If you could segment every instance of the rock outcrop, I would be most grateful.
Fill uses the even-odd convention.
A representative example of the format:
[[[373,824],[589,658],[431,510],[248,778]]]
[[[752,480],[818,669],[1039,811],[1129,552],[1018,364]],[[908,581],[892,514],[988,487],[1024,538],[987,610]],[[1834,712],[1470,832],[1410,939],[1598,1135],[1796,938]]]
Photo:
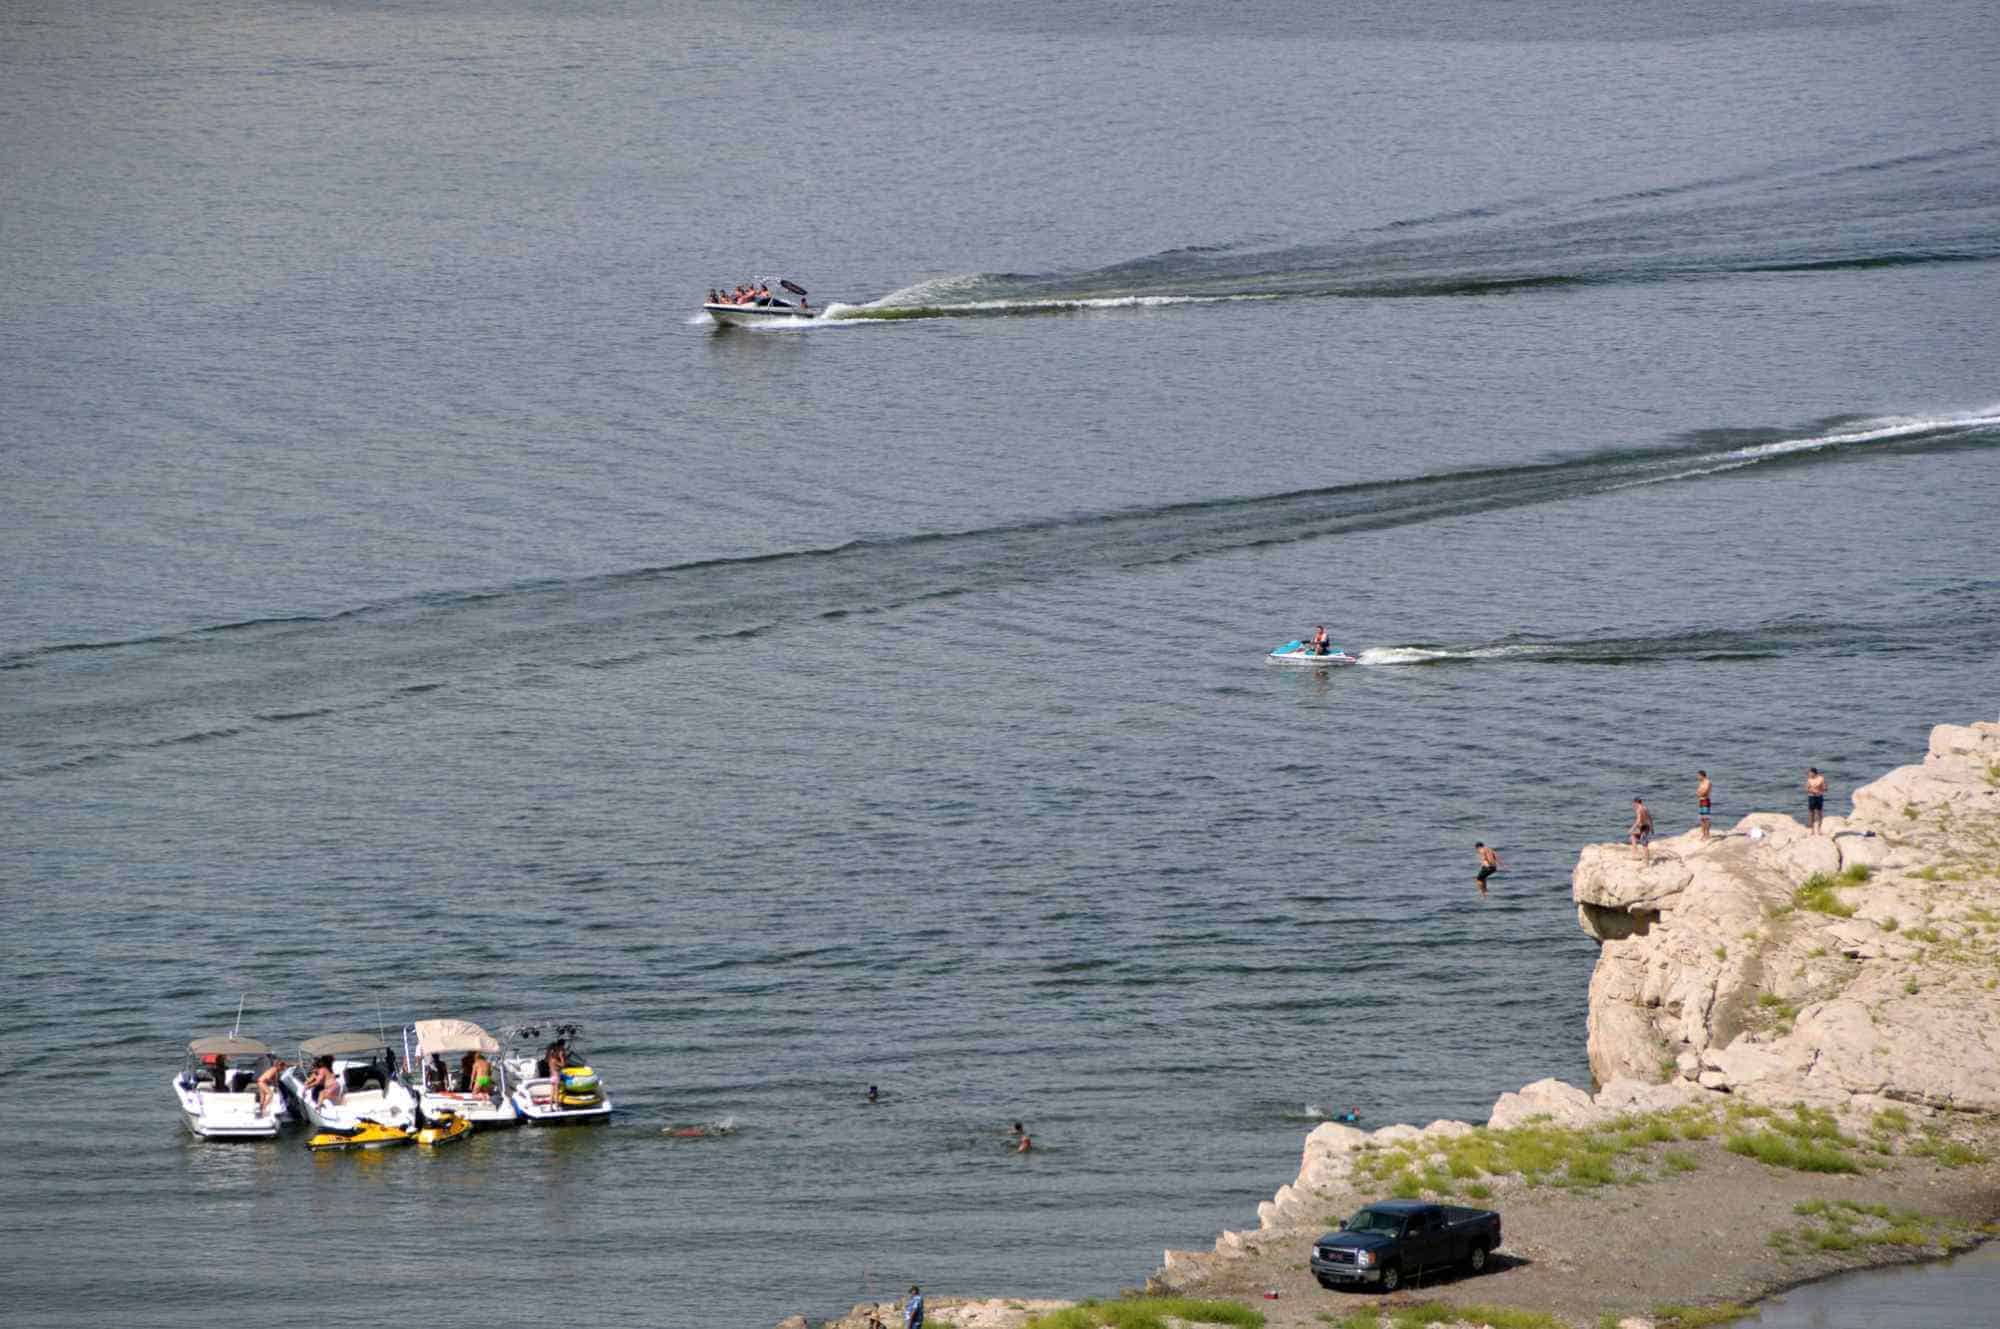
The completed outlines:
[[[1827,818],[1817,836],[1786,815],[1755,814],[1705,843],[1693,832],[1654,844],[1650,866],[1623,845],[1586,846],[1572,878],[1580,925],[1602,944],[1590,987],[1588,1054],[1600,1082],[1680,1080],[1762,1101],[1844,1107],[1894,1100],[1941,1108],[2000,1113],[2000,806],[2000,723],[1934,728],[1927,758],[1854,791],[1852,816]]]

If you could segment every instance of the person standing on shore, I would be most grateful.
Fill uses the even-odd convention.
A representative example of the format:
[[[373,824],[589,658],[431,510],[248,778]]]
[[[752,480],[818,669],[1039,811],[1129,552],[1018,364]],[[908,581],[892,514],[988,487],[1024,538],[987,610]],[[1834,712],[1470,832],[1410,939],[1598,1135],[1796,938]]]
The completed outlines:
[[[1475,842],[1475,848],[1481,865],[1476,876],[1476,885],[1480,894],[1484,895],[1488,894],[1487,879],[1504,866],[1500,856],[1483,842]]]
[[[1827,780],[1817,767],[1809,767],[1804,786],[1807,797],[1808,823],[1809,833],[1819,834],[1823,819],[1824,799],[1827,788]]]
[[[1712,784],[1706,770],[1699,770],[1697,790],[1699,821],[1702,841],[1710,840],[1711,822],[1711,806]]]
[[[904,1307],[904,1317],[905,1329],[922,1329],[924,1322],[924,1302],[918,1285],[913,1284],[910,1288],[909,1296]]]
[[[1632,800],[1633,808],[1633,819],[1629,832],[1629,841],[1633,847],[1633,857],[1639,857],[1643,851],[1645,863],[1650,866],[1650,843],[1653,833],[1653,823],[1652,816],[1641,798],[1636,797]]]

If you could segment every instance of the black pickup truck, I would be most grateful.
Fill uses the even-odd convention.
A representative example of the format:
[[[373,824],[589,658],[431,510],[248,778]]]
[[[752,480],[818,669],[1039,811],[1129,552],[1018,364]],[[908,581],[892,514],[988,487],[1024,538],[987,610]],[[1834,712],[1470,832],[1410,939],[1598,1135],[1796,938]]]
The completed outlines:
[[[1331,1289],[1349,1285],[1373,1286],[1390,1293],[1426,1269],[1465,1264],[1474,1274],[1485,1272],[1490,1252],[1502,1243],[1501,1219],[1497,1212],[1416,1201],[1384,1201],[1365,1208],[1316,1242],[1308,1263],[1322,1286]]]

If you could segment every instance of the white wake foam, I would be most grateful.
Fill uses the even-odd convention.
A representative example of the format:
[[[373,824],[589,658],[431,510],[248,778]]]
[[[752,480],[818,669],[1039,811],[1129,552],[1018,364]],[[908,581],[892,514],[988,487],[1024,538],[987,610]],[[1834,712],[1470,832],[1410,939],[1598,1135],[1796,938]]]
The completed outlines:
[[[1485,647],[1457,648],[1406,646],[1369,647],[1361,651],[1358,658],[1361,665],[1387,666],[1421,664],[1444,660],[1485,660],[1511,658],[1539,653],[1544,647],[1522,644]]]
[[[1971,412],[1930,416],[1895,416],[1863,421],[1829,433],[1788,440],[1778,440],[1734,449],[1668,473],[1650,476],[1606,487],[1613,491],[1721,473],[1752,466],[1780,457],[1827,449],[1888,441],[1944,431],[2000,426],[2000,405]]]

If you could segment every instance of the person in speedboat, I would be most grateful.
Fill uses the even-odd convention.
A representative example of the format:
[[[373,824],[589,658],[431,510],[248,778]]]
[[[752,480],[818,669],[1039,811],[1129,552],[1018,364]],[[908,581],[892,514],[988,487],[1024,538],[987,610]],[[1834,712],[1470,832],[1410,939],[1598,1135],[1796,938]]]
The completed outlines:
[[[344,1087],[333,1067],[333,1058],[329,1055],[322,1055],[315,1063],[314,1068],[305,1081],[303,1087],[304,1092],[311,1101],[321,1105],[339,1105],[344,1099]]]
[[[491,1098],[493,1090],[493,1082],[490,1063],[482,1052],[474,1052],[468,1069],[466,1091]]]
[[[272,1097],[276,1090],[278,1078],[289,1065],[284,1060],[274,1058],[272,1063],[252,1081],[256,1099],[256,1115],[261,1116],[265,1115]]]

